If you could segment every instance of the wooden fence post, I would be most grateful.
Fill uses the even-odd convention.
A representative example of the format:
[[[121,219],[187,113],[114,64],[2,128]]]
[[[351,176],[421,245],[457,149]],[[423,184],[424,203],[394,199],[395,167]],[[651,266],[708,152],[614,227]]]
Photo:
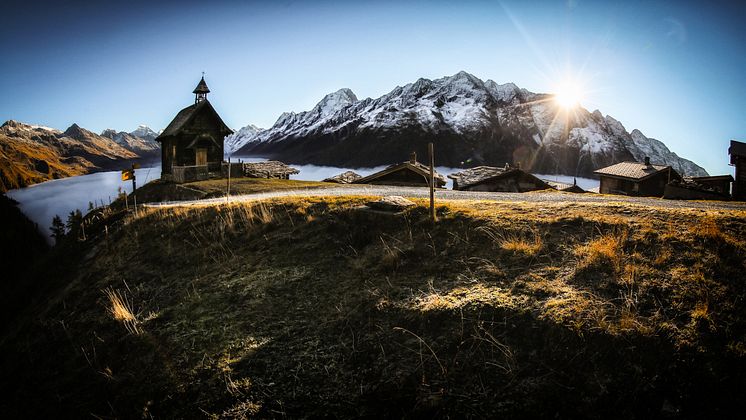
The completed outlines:
[[[428,146],[430,169],[430,215],[433,222],[437,222],[436,216],[434,200],[434,191],[435,187],[434,174],[434,152],[433,143],[431,142]]]

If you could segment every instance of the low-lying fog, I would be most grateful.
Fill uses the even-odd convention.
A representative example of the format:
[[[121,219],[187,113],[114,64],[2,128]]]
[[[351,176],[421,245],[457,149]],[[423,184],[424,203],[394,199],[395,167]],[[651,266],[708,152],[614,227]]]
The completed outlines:
[[[119,189],[131,194],[132,188],[132,181],[121,181],[121,171],[109,171],[49,181],[25,188],[8,191],[7,195],[20,203],[19,207],[31,220],[38,224],[40,231],[48,237],[52,218],[58,214],[64,222],[70,212],[79,209],[85,214],[91,202],[96,207],[107,205],[116,198]],[[311,165],[291,165],[301,171],[291,179],[318,181],[341,173],[348,170],[352,170],[361,175],[366,176],[382,169],[386,166],[353,169]],[[136,179],[138,187],[160,177],[160,165],[136,170]],[[536,174],[539,178],[572,184],[574,177],[557,175],[544,175]],[[586,178],[577,178],[577,183],[581,188],[590,189],[598,187],[600,181]],[[445,176],[461,170],[457,168],[436,167],[437,172]],[[253,157],[233,157],[232,162],[241,160],[245,162],[266,160]],[[448,178],[446,188],[452,188],[452,181]]]

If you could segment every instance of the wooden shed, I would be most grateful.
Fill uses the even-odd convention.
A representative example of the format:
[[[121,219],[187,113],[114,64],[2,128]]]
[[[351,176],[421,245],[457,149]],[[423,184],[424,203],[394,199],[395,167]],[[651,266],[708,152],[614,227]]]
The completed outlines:
[[[518,168],[511,167],[507,165],[502,168],[497,167],[483,166],[468,169],[447,176],[453,180],[453,190],[472,191],[509,192],[526,192],[551,188],[546,182]]]
[[[203,77],[193,92],[195,96],[195,103],[181,110],[166,128],[156,139],[161,145],[162,163],[162,179],[183,182],[222,176],[222,165],[224,150],[224,137],[233,132],[222,120],[207,98],[209,91]]]
[[[623,162],[596,170],[594,173],[600,175],[600,194],[617,194],[635,196],[646,196],[663,197],[666,185],[673,180],[681,180],[681,176],[669,166],[663,165],[651,164],[649,158],[646,157],[644,162]]]
[[[430,174],[429,167],[416,161],[416,153],[411,153],[409,161],[398,164],[392,165],[383,170],[351,182],[355,184],[371,184],[382,185],[405,186],[429,186]],[[434,174],[435,187],[440,188],[444,187],[446,183],[445,178],[436,172]]]
[[[729,150],[730,160],[730,164],[735,167],[735,173],[732,191],[732,199],[737,200],[746,201],[746,143],[733,140],[731,140]]]

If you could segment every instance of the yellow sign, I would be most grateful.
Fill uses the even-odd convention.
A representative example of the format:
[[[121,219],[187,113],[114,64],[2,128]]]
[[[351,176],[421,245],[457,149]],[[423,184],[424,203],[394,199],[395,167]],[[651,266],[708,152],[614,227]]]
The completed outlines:
[[[132,170],[124,170],[123,169],[121,179],[122,177],[122,181],[125,181],[134,179],[134,171]]]

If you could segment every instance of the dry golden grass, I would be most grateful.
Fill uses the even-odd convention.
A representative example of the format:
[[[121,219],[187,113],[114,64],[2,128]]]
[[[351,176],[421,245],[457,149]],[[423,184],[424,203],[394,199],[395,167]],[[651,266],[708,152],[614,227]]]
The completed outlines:
[[[746,257],[744,249],[721,243],[711,246],[703,238],[739,238],[746,227],[746,213],[736,211],[709,215],[719,230],[695,228],[703,212],[616,205],[552,203],[439,202],[437,224],[429,222],[426,199],[414,199],[418,206],[400,215],[384,215],[356,210],[370,197],[290,197],[258,202],[148,210],[111,235],[109,247],[83,268],[82,278],[96,278],[95,288],[78,281],[71,289],[77,293],[60,312],[73,319],[84,316],[106,343],[123,338],[111,320],[148,331],[142,336],[157,340],[156,352],[169,360],[143,356],[143,367],[132,357],[102,356],[98,372],[120,360],[112,376],[130,375],[146,382],[161,369],[161,387],[186,402],[173,417],[189,417],[201,408],[210,416],[294,416],[337,410],[345,417],[361,416],[355,407],[404,393],[408,396],[391,404],[437,404],[438,395],[462,395],[482,412],[498,413],[503,402],[492,397],[509,394],[507,402],[525,401],[543,390],[515,385],[558,381],[577,390],[604,382],[592,391],[646,389],[648,378],[670,371],[686,379],[691,366],[671,365],[671,360],[683,360],[677,349],[701,349],[703,357],[746,354],[742,319],[743,287],[736,276]],[[91,331],[73,331],[91,354],[100,341],[88,340]],[[100,290],[108,290],[106,311],[88,302]],[[127,295],[114,291],[124,275],[132,289]],[[151,322],[143,315],[151,311],[161,315]],[[445,407],[461,414],[468,405]],[[389,371],[384,380],[369,372]],[[125,297],[138,296],[137,309]],[[137,260],[136,272],[126,271]],[[127,335],[123,340],[144,340]],[[632,367],[620,374],[620,366]]]
[[[627,235],[626,230],[618,233],[606,233],[595,239],[585,244],[579,245],[575,248],[575,254],[578,259],[577,265],[579,269],[609,267],[615,270],[620,270],[624,255],[623,247],[627,239]]]
[[[135,334],[139,334],[141,331],[139,327],[139,322],[134,312],[131,304],[124,293],[108,288],[103,291],[109,302],[108,313],[117,321],[121,322],[130,333]]]

